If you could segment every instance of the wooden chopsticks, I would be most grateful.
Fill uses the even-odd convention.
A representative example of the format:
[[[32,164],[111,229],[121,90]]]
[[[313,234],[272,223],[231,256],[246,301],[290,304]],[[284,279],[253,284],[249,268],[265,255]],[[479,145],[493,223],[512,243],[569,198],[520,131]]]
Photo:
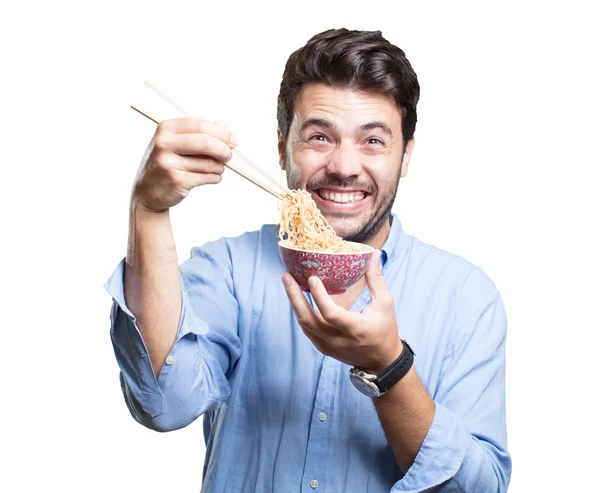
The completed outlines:
[[[232,153],[263,176],[273,187],[266,183],[262,183],[230,162],[223,164],[228,168],[252,183],[279,199],[283,199],[285,195],[290,194],[290,190],[268,174],[237,149],[233,149]],[[186,116],[191,116],[190,113],[177,103],[168,95],[146,80],[144,84],[173,107]],[[158,121],[131,104],[131,108],[158,125]]]
[[[158,125],[159,123],[160,122],[156,120],[150,116],[143,112],[134,106],[132,104],[130,107],[137,112],[155,123]]]

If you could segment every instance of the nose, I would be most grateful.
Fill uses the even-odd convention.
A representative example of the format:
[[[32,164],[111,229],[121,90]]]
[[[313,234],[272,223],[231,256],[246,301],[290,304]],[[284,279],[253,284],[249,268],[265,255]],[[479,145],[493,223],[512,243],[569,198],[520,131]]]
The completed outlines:
[[[344,179],[360,175],[362,168],[360,157],[358,152],[351,143],[340,142],[331,153],[327,169],[328,173],[332,174]]]

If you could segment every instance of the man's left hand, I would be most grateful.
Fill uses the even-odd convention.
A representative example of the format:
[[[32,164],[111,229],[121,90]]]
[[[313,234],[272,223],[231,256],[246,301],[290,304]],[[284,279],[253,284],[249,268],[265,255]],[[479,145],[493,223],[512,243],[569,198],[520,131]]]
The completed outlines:
[[[336,304],[334,300],[327,292],[319,278],[312,276],[309,280],[310,292],[319,310],[313,309],[297,283],[289,273],[285,273],[282,278],[288,297],[296,314],[300,327],[320,352],[352,366],[356,366],[374,374],[378,374],[398,358],[402,350],[402,342],[399,338],[395,314],[393,297],[386,285],[381,272],[379,259],[381,254],[380,250],[375,250],[365,273],[366,284],[371,294],[371,300],[362,313],[351,312]]]

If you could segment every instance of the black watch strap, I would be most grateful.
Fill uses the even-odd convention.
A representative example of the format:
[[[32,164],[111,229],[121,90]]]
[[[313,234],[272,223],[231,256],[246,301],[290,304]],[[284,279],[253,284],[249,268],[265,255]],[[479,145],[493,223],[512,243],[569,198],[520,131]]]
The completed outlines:
[[[402,378],[403,378],[413,365],[414,357],[414,353],[406,341],[402,340],[403,344],[403,349],[399,357],[395,361],[379,374],[373,383],[375,383],[382,393],[386,392]]]

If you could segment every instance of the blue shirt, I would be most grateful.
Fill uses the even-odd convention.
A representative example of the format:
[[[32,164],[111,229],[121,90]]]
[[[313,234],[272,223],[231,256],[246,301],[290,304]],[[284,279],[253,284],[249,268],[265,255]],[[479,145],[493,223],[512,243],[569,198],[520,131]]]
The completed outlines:
[[[277,245],[278,226],[270,225],[236,238],[224,238],[191,250],[191,257],[181,265],[182,287],[182,313],[175,345],[156,379],[135,318],[124,302],[123,260],[105,286],[114,299],[111,315],[111,336],[121,375],[121,386],[129,411],[138,422],[158,432],[182,428],[203,414],[206,449],[202,492],[277,492],[378,493],[389,492],[505,492],[512,466],[506,446],[505,405],[505,356],[506,316],[497,288],[483,271],[460,257],[445,252],[407,235],[394,215],[391,231],[382,251],[382,275],[394,296],[399,335],[415,350],[415,369],[436,404],[433,422],[412,467],[403,476],[394,459],[371,399],[351,386],[348,365],[320,354],[300,329],[280,279],[284,271]],[[371,295],[366,287],[350,310],[362,311],[368,303]]]

